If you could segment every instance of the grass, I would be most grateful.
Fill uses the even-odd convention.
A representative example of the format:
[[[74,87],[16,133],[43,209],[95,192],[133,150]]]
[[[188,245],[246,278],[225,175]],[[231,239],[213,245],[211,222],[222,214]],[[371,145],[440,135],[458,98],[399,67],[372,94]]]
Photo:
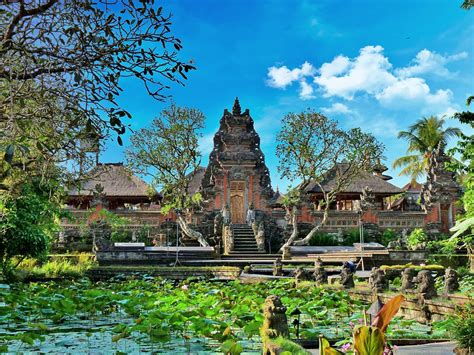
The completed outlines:
[[[27,258],[20,263],[16,271],[16,274],[19,279],[40,278],[73,278],[82,277],[86,271],[96,265],[95,261],[90,254],[84,253],[74,254],[74,257],[56,257],[44,262],[35,259]]]

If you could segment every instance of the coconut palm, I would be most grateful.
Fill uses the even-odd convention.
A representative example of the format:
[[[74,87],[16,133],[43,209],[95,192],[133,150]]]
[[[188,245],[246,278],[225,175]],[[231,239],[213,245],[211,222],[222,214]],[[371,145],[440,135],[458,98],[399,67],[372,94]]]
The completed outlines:
[[[409,145],[407,151],[408,155],[396,159],[393,164],[393,168],[402,168],[400,175],[409,175],[414,182],[425,174],[428,168],[429,159],[432,153],[438,146],[441,143],[445,145],[449,138],[461,135],[460,129],[451,127],[444,129],[445,119],[434,116],[430,116],[420,119],[410,126],[408,130],[399,132],[398,137],[406,140]]]

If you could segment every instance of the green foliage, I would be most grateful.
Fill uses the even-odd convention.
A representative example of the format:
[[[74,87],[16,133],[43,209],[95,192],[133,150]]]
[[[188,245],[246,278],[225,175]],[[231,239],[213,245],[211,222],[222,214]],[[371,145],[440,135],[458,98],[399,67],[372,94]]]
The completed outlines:
[[[397,240],[399,236],[397,232],[395,230],[388,228],[383,231],[381,237],[381,245],[382,243],[385,247],[386,246],[392,241]]]
[[[364,305],[342,290],[318,287],[311,283],[303,284],[296,288],[292,287],[293,280],[280,280],[255,284],[245,284],[238,281],[225,282],[186,280],[179,282],[145,276],[127,280],[117,277],[118,282],[103,282],[93,283],[85,279],[61,282],[15,284],[10,287],[0,287],[0,327],[9,329],[9,333],[1,336],[0,344],[8,344],[12,353],[18,349],[11,344],[16,340],[24,341],[43,337],[43,344],[36,342],[34,349],[24,344],[21,350],[25,352],[47,350],[51,352],[59,352],[90,351],[90,344],[82,342],[67,350],[55,341],[58,328],[68,333],[73,345],[81,335],[92,333],[94,339],[104,334],[104,350],[116,351],[118,346],[125,341],[139,342],[144,352],[179,352],[173,347],[182,346],[183,340],[201,344],[215,344],[214,352],[225,343],[232,349],[234,343],[242,346],[245,352],[255,352],[259,344],[255,341],[263,322],[262,305],[269,294],[277,294],[282,300],[289,316],[297,307],[302,312],[300,332],[303,339],[316,339],[320,333],[331,339],[350,338],[351,329],[340,325],[358,322],[363,316]],[[426,337],[431,328],[426,326],[411,337]],[[395,319],[395,328],[407,329],[411,328],[403,320]],[[295,328],[290,325],[290,338],[295,338]],[[419,329],[421,324],[411,321],[414,329]],[[437,337],[444,338],[444,333],[438,333]],[[26,333],[29,339],[20,339]],[[150,267],[142,266],[144,272]],[[395,334],[394,338],[405,336]],[[113,336],[116,344],[110,341]]]
[[[111,211],[104,209],[97,211],[94,209],[90,209],[88,214],[80,228],[82,236],[87,242],[91,242],[94,230],[97,226],[98,221],[105,222],[110,229],[111,236],[111,242],[131,242],[132,235],[130,230],[127,230],[125,227],[131,223],[131,219],[118,215]],[[90,217],[93,217],[95,221],[89,222]]]
[[[300,345],[295,343],[290,340],[280,336],[274,339],[270,339],[266,340],[270,343],[270,346],[277,348],[279,352],[277,353],[281,354],[285,354],[290,355],[288,354],[299,355],[306,355],[310,354],[310,352],[306,350],[301,346]]]
[[[428,238],[425,232],[422,228],[415,228],[410,234],[407,238],[407,245],[410,250],[416,250],[423,249],[425,248],[428,241]]]
[[[18,262],[13,264],[13,258],[17,257],[20,261],[27,257],[35,258],[44,257],[47,253],[50,241],[53,236],[59,229],[59,222],[62,214],[59,203],[52,198],[54,195],[51,190],[51,186],[39,181],[35,181],[21,186],[21,192],[19,196],[13,196],[5,194],[0,197],[1,201],[2,217],[0,221],[0,262],[3,274],[5,278],[9,278],[13,269],[17,266]]]
[[[153,184],[161,190],[164,198],[162,212],[166,213],[171,209],[178,209],[182,211],[186,211],[200,204],[202,198],[199,193],[192,195],[188,193],[190,183],[199,168],[201,159],[198,141],[200,135],[198,131],[202,129],[205,117],[202,112],[196,109],[179,107],[174,104],[160,113],[160,116],[153,120],[150,128],[143,128],[134,134],[131,139],[132,145],[126,152],[127,161],[131,168],[139,173],[150,175],[153,179]]]
[[[380,329],[376,327],[366,326],[357,326],[354,331],[354,348],[357,352],[357,354],[364,355],[380,355],[384,352],[385,342],[385,338],[383,333]]]
[[[453,337],[461,348],[469,349],[472,352],[474,349],[474,304],[472,300],[463,306],[458,308],[457,312],[454,318],[454,324],[452,328]]]
[[[435,116],[425,117],[420,119],[410,126],[408,130],[399,132],[398,137],[408,141],[408,147],[407,152],[409,155],[396,159],[393,164],[394,168],[404,167],[399,175],[406,175],[411,176],[412,180],[415,181],[426,174],[428,167],[429,157],[441,142],[445,146],[449,138],[458,136],[462,133],[460,129],[451,127],[443,129],[445,122],[444,118],[439,118]]]
[[[75,277],[75,278],[84,276],[85,272],[95,265],[95,261],[90,254],[81,253],[72,258],[56,258],[40,264],[36,259],[28,258],[23,260],[18,266],[19,271],[21,271],[23,277],[46,278],[52,278],[63,277],[70,278]]]

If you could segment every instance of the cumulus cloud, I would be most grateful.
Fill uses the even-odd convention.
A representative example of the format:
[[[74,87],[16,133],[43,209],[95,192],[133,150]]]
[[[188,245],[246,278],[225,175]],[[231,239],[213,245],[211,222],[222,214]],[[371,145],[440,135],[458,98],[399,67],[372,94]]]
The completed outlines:
[[[401,79],[384,89],[383,91],[376,95],[376,97],[383,106],[391,108],[398,108],[418,106],[425,106],[435,111],[444,110],[451,105],[452,94],[451,90],[437,90],[436,92],[432,93],[429,87],[423,79],[419,78],[408,78],[404,79]]]
[[[268,75],[267,85],[275,88],[284,89],[295,81],[299,81],[315,73],[315,68],[310,63],[306,62],[300,68],[296,68],[291,70],[285,66],[277,67],[273,66],[268,69],[267,77]]]
[[[291,70],[285,66],[278,67],[274,66],[268,69],[268,79],[267,84],[272,87],[283,89],[297,81],[300,83],[300,98],[304,100],[314,98],[316,92],[320,92],[324,97],[338,97],[352,101],[357,94],[365,94],[378,100],[384,107],[393,109],[406,108],[419,108],[423,112],[440,113],[453,106],[452,101],[453,93],[450,89],[433,91],[421,75],[426,74],[431,74],[443,77],[450,77],[454,74],[445,66],[449,63],[467,58],[467,53],[463,52],[448,56],[444,56],[426,49],[421,50],[407,67],[393,68],[381,45],[362,47],[357,56],[353,58],[341,55],[336,56],[332,61],[323,64],[317,69],[307,61],[300,67]],[[337,109],[336,107],[330,107],[326,110]],[[313,79],[313,85],[308,81]]]
[[[338,56],[332,62],[323,64],[319,71],[320,75],[314,77],[314,82],[317,83],[322,90],[325,97],[338,96],[346,99],[351,100],[357,92],[366,92],[373,95],[397,80],[390,72],[392,66],[388,60],[383,54],[383,47],[379,46],[366,46],[360,50],[359,56],[352,60],[346,57]]]
[[[304,80],[301,80],[300,83],[300,93],[299,95],[302,100],[307,100],[315,98],[314,94],[313,96],[314,88]]]
[[[335,103],[331,105],[333,106],[327,107],[323,107],[322,110],[323,112],[328,114],[332,113],[337,114],[347,114],[352,112],[347,106],[341,103]]]
[[[446,68],[446,64],[467,58],[468,54],[466,52],[462,52],[449,56],[444,56],[426,49],[422,49],[412,61],[411,65],[406,67],[397,69],[396,72],[399,77],[407,77],[429,73],[448,78],[455,75],[451,72]]]

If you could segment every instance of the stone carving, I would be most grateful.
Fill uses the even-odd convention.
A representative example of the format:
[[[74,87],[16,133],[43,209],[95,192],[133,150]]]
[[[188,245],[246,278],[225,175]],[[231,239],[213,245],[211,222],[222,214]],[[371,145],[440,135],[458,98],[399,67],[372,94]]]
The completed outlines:
[[[318,258],[315,262],[315,266],[313,275],[315,280],[318,285],[326,284],[328,281],[328,277],[327,273],[324,268],[322,260],[318,256]]]
[[[415,270],[411,268],[405,268],[402,273],[401,278],[401,291],[406,292],[404,291],[413,290],[414,288],[413,278],[415,277]]]
[[[221,212],[224,225],[225,224],[230,224],[231,222],[231,216],[228,204],[225,204],[223,207]]]
[[[223,228],[224,249],[224,254],[229,254],[234,248],[234,238],[232,229],[230,224],[225,224]]]
[[[429,159],[429,166],[426,183],[423,185],[421,193],[421,203],[422,207],[425,211],[429,211],[435,203],[450,204],[459,196],[460,190],[459,186],[456,181],[455,173],[447,170],[445,167],[446,163],[450,161],[450,159],[445,153],[445,144],[441,141],[436,150],[431,155]]]
[[[273,265],[273,276],[283,276],[283,266],[281,258],[279,258],[277,257],[274,262]]]
[[[280,298],[275,295],[271,295],[266,298],[264,305],[264,320],[262,328],[262,332],[267,336],[271,338],[275,338],[280,336],[284,337],[288,337],[289,333],[288,324],[286,313],[286,307],[282,303]]]
[[[246,221],[249,226],[252,226],[253,224],[256,220],[256,216],[254,208],[252,203],[250,203],[247,212]]]
[[[96,184],[94,189],[92,192],[92,199],[90,205],[92,207],[101,206],[105,208],[108,208],[108,201],[105,193],[104,192],[104,187],[100,184]]]
[[[304,281],[308,281],[310,278],[308,274],[305,269],[301,267],[297,267],[293,273],[293,277],[294,275],[296,285],[298,285],[299,282]]]
[[[360,196],[360,207],[362,211],[366,211],[369,209],[375,209],[376,205],[375,200],[375,196],[372,189],[370,187],[366,186],[362,189],[362,193]]]
[[[258,206],[264,207],[269,204],[274,195],[271,184],[269,171],[265,163],[265,158],[260,146],[260,139],[254,128],[254,122],[250,115],[248,110],[242,111],[239,100],[236,98],[231,113],[226,109],[221,119],[219,128],[214,137],[214,147],[209,157],[209,162],[201,183],[203,200],[208,201],[205,209],[216,209],[216,196],[220,195],[221,202],[225,191],[231,182],[237,180],[241,181],[253,176],[253,196],[254,202],[258,202]]]
[[[388,281],[383,270],[382,269],[373,267],[371,271],[369,278],[369,285],[373,294],[379,293],[388,290],[388,285],[389,287]]]
[[[341,285],[345,288],[352,288],[355,286],[353,278],[354,273],[353,272],[348,262],[344,262],[340,275],[340,279]]]
[[[112,245],[111,237],[112,231],[111,226],[107,222],[102,220],[97,220],[99,221],[92,222],[89,228],[92,234],[93,244],[93,251],[95,252],[99,251],[108,250]]]
[[[453,293],[459,289],[459,285],[457,272],[453,269],[448,267],[445,271],[444,282],[445,282],[444,289],[444,293],[447,294]]]
[[[291,255],[290,246],[284,246],[282,252],[282,259],[285,260],[289,260],[291,259]]]
[[[215,215],[214,219],[213,232],[214,236],[218,236],[222,235],[223,228],[223,224],[224,220],[221,212],[219,212]]]
[[[426,300],[432,299],[437,296],[437,292],[435,286],[434,279],[431,273],[431,271],[427,270],[421,270],[417,276],[417,284],[418,282],[417,293],[418,293],[420,302],[422,303]]]
[[[257,234],[255,235],[258,251],[265,252],[265,233],[264,224],[265,223],[261,222],[258,227]]]

